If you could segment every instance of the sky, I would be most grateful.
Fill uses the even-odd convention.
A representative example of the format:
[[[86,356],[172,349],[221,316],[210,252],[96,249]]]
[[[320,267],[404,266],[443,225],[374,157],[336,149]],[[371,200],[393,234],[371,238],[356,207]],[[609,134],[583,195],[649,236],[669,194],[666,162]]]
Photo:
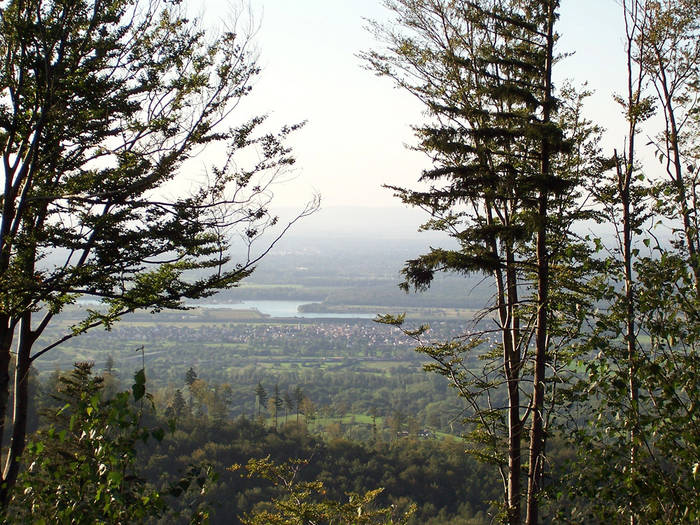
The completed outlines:
[[[366,27],[366,19],[386,21],[388,13],[379,0],[252,0],[250,6],[258,26],[255,41],[260,54],[259,62],[263,70],[247,103],[247,111],[267,113],[273,125],[308,121],[290,140],[298,162],[286,182],[275,187],[276,206],[299,207],[315,193],[321,193],[323,207],[352,206],[389,207],[402,205],[382,184],[411,185],[429,165],[423,154],[405,148],[414,141],[410,125],[422,122],[422,107],[412,96],[394,88],[389,79],[377,77],[363,68],[357,53],[378,47]],[[562,0],[558,30],[560,34],[559,52],[576,52],[558,66],[558,81],[571,77],[578,84],[585,82],[596,92],[587,105],[588,117],[608,128],[610,144],[620,139],[623,124],[612,100],[612,93],[622,90],[624,79],[621,68],[624,59],[620,10],[616,0]],[[229,17],[234,5],[226,0],[208,1],[202,13],[206,23],[216,25]]]

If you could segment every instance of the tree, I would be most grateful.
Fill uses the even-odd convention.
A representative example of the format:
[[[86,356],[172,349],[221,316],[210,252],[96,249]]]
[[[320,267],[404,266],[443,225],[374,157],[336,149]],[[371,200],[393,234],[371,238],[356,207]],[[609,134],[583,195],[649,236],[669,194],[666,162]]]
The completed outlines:
[[[194,416],[203,418],[207,417],[209,413],[208,408],[208,403],[210,395],[210,389],[208,384],[202,379],[197,378],[189,387],[190,397],[190,407]]]
[[[637,157],[637,140],[639,131],[644,122],[653,115],[653,100],[644,96],[644,89],[647,79],[646,71],[634,60],[638,52],[644,53],[647,42],[643,9],[638,1],[623,2],[625,33],[627,86],[624,95],[615,96],[627,120],[628,130],[624,149],[619,152],[616,148],[609,163],[612,175],[602,177],[591,191],[601,209],[599,221],[614,225],[617,238],[606,267],[607,278],[602,281],[602,293],[597,297],[598,301],[611,305],[609,311],[592,320],[601,331],[594,331],[592,347],[621,364],[619,381],[625,384],[630,411],[637,411],[639,407],[639,387],[637,373],[637,364],[640,360],[637,336],[638,307],[637,302],[638,292],[634,269],[635,257],[639,250],[635,246],[635,232],[639,232],[649,217],[644,201],[645,190],[641,187]],[[627,428],[628,436],[623,446],[628,456],[627,470],[630,479],[637,476],[639,438],[635,424]],[[637,516],[632,510],[634,506],[630,501],[628,508],[630,525],[637,523]],[[621,348],[617,343],[620,338],[624,342]]]
[[[372,421],[372,443],[377,444],[378,437],[377,426],[377,418],[378,414],[375,406],[370,407],[370,414]]]
[[[198,378],[197,374],[193,367],[190,367],[187,371],[185,375],[185,383],[188,388],[189,397],[189,401],[188,405],[190,414],[194,413],[193,412],[193,392],[195,383]]]
[[[313,424],[317,417],[318,410],[314,403],[308,397],[304,396],[300,404],[297,408],[298,412],[300,412],[304,415],[306,426],[313,425]]]
[[[294,401],[292,398],[291,394],[289,392],[285,392],[283,396],[284,407],[285,411],[285,423],[287,423],[287,420],[288,414],[294,407]]]
[[[297,413],[297,425],[299,422],[299,415],[304,398],[303,392],[300,386],[298,384],[295,388],[293,395],[295,405]]]
[[[197,380],[197,374],[195,370],[191,367],[190,367],[186,373],[185,376],[185,384],[189,387],[191,387],[193,383]]]
[[[260,381],[259,381],[255,391],[256,398],[257,402],[257,406],[258,418],[260,418],[261,414],[261,409],[265,406],[268,396],[267,392],[263,386]]]
[[[180,389],[176,389],[171,406],[172,406],[173,414],[175,418],[180,418],[186,412],[187,405]]]
[[[659,2],[631,0],[622,3],[626,31],[627,83],[625,95],[617,97],[629,125],[624,151],[612,154],[612,174],[599,184],[595,195],[605,221],[616,226],[616,246],[609,247],[598,303],[610,306],[594,315],[590,347],[597,357],[588,363],[588,376],[584,380],[581,404],[588,409],[588,424],[571,435],[579,449],[580,463],[568,485],[574,487],[574,497],[583,496],[592,519],[612,523],[675,523],[696,521],[700,513],[697,497],[698,477],[694,466],[700,464],[700,447],[695,436],[700,435],[694,409],[700,401],[700,384],[697,373],[698,351],[698,298],[696,173],[699,130],[697,126],[700,2]],[[649,143],[662,166],[662,176],[657,178],[654,167],[640,161],[638,135],[644,127],[654,129],[658,121],[650,119],[658,107],[662,116],[660,133],[645,131],[654,138]],[[674,226],[670,234],[655,228],[662,222]]]
[[[581,182],[588,168],[584,150],[590,148],[593,131],[580,117],[580,97],[573,92],[568,95],[569,107],[563,108],[552,83],[558,2],[405,0],[390,0],[385,3],[396,15],[396,24],[373,27],[387,50],[363,55],[370,68],[413,94],[425,105],[430,121],[416,128],[418,147],[432,159],[434,166],[421,175],[421,190],[391,187],[405,203],[425,209],[432,217],[422,228],[446,232],[458,243],[457,249],[432,248],[430,252],[406,263],[402,288],[427,289],[437,272],[480,273],[492,277],[496,297],[464,338],[445,342],[425,342],[426,326],[406,332],[418,339],[419,349],[434,361],[427,369],[445,375],[472,409],[474,453],[499,467],[504,485],[504,520],[513,525],[520,523],[523,496],[528,524],[538,524],[542,486],[547,422],[554,397],[545,398],[545,383],[551,382],[550,394],[557,391],[558,371],[567,361],[560,351],[576,334],[582,315],[572,307],[583,299],[575,270],[583,265],[568,263],[585,255],[585,248],[571,239],[571,223],[582,215],[576,202]],[[522,484],[523,443],[529,426],[527,488]],[[475,374],[470,355],[476,352],[485,364],[481,373]],[[506,390],[506,405],[496,403],[491,394]],[[404,318],[387,316],[380,320],[401,327]],[[556,371],[547,376],[547,366]]]
[[[61,343],[99,325],[108,328],[124,314],[140,309],[184,308],[184,301],[211,295],[217,289],[232,287],[246,277],[279,236],[273,235],[262,249],[255,250],[252,243],[277,222],[267,211],[272,180],[279,171],[294,161],[282,141],[296,126],[286,127],[275,133],[260,131],[265,118],[257,116],[234,127],[228,122],[234,107],[251,92],[251,80],[259,73],[245,30],[229,30],[210,40],[198,23],[186,17],[181,3],[156,0],[84,0],[69,2],[54,0],[10,0],[0,7],[0,52],[4,62],[0,78],[0,150],[4,178],[0,225],[0,421],[0,436],[11,435],[2,476],[1,500],[6,502],[7,490],[14,482],[26,435],[27,374],[32,362]],[[100,302],[100,307],[86,309],[85,318],[52,340],[40,340],[57,315],[83,295]],[[210,166],[198,180],[192,176],[192,159],[205,149],[217,149],[220,163]],[[177,177],[187,169],[190,193],[170,198],[182,186]],[[249,168],[235,159],[247,150],[257,150],[257,158]],[[5,428],[10,391],[15,399],[9,432]],[[10,380],[11,345],[17,345],[13,384]],[[243,256],[237,262],[231,253],[234,248]],[[311,212],[312,203],[299,216]]]
[[[161,493],[148,486],[138,474],[137,445],[154,438],[159,440],[164,436],[161,429],[147,429],[141,426],[143,411],[149,407],[142,403],[149,399],[145,389],[145,375],[143,370],[137,372],[131,391],[120,392],[109,400],[101,400],[102,379],[92,375],[92,363],[77,363],[71,373],[60,378],[60,397],[65,404],[53,417],[53,423],[49,428],[37,434],[26,449],[24,460],[27,468],[20,476],[5,513],[13,522],[52,523],[109,523],[145,521],[163,516],[167,510],[167,493]],[[173,496],[196,480],[205,483],[209,476],[200,469],[192,469],[169,491]],[[208,513],[200,509],[193,512],[189,523],[203,523]]]
[[[223,420],[229,416],[230,412],[230,408],[234,401],[234,394],[233,389],[230,384],[226,383],[215,386],[214,407],[214,417],[219,420]]]
[[[697,200],[698,179],[697,164],[699,156],[698,123],[697,113],[700,108],[700,87],[698,75],[700,64],[700,3],[696,0],[636,0],[624,5],[625,9],[639,12],[640,33],[636,41],[636,62],[651,80],[656,101],[663,117],[663,127],[652,142],[656,156],[662,163],[666,178],[655,187],[665,197],[659,207],[668,218],[681,221],[682,226],[681,237],[694,278],[696,288],[700,290],[700,231],[698,227]]]
[[[189,386],[192,397],[192,401],[196,402],[195,415],[205,418],[211,418],[212,420],[220,422],[226,418],[228,414],[229,397],[227,394],[227,385],[217,385],[213,386],[201,379],[197,379]]]
[[[304,481],[299,478],[300,469],[308,462],[300,460],[290,460],[283,464],[278,464],[267,458],[249,460],[245,467],[248,477],[258,477],[269,481],[279,488],[281,495],[271,501],[271,505],[265,506],[241,517],[241,521],[246,525],[337,525],[350,523],[358,525],[393,525],[406,524],[417,508],[413,504],[403,513],[393,505],[385,508],[375,508],[374,501],[383,489],[371,490],[362,495],[349,492],[347,502],[334,501],[325,496],[326,491],[322,481]],[[232,470],[240,470],[240,465],[233,465]]]
[[[113,375],[115,370],[115,366],[114,359],[112,354],[108,354],[105,364],[104,371],[105,372],[111,375]]]
[[[274,420],[274,427],[276,431],[278,427],[278,415],[279,409],[283,407],[284,401],[280,393],[279,386],[277,382],[274,387],[273,396],[269,400],[270,407],[270,411],[272,412]]]
[[[402,436],[403,430],[405,426],[406,420],[406,415],[399,410],[394,410],[391,416],[387,418],[386,422],[391,432],[392,441],[398,439]]]
[[[106,399],[113,397],[121,388],[120,380],[118,376],[114,373],[110,373],[106,371],[103,371],[101,376],[103,380],[102,396]]]

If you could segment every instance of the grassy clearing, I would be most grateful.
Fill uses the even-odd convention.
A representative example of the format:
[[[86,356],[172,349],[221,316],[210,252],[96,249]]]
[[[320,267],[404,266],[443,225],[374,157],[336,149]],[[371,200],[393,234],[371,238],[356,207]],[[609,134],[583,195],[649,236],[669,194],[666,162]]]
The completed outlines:
[[[381,371],[390,371],[395,368],[399,367],[412,366],[416,366],[416,362],[408,361],[384,360],[386,361],[367,361],[362,363],[363,368],[371,369]]]
[[[338,423],[346,425],[350,425],[354,424],[361,425],[371,425],[373,421],[372,415],[362,414],[349,414],[341,417],[335,416],[331,416],[315,417],[307,422],[309,426],[317,429],[331,424]],[[384,423],[384,418],[380,416],[376,416],[376,426],[381,427]],[[296,421],[296,412],[290,412],[288,415],[288,421]],[[266,424],[270,425],[274,425],[274,417],[268,416],[265,420]],[[283,412],[278,417],[278,425],[284,417]],[[303,414],[300,415],[300,422],[305,422],[305,418]]]

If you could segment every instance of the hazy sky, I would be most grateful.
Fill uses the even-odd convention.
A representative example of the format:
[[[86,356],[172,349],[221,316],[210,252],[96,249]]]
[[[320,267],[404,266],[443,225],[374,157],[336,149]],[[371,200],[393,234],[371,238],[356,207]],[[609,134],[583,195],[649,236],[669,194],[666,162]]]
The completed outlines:
[[[421,107],[411,96],[393,88],[390,79],[376,77],[362,68],[357,53],[375,46],[372,36],[364,28],[363,18],[385,20],[388,14],[379,0],[252,0],[251,5],[260,26],[256,39],[263,71],[249,102],[255,110],[269,112],[274,123],[309,122],[292,140],[298,161],[294,180],[276,188],[277,203],[286,206],[300,205],[314,192],[322,193],[324,207],[349,205],[394,206],[399,204],[390,191],[380,188],[383,183],[410,185],[428,164],[423,155],[408,150],[403,146],[412,142],[411,124],[421,122]],[[562,0],[559,52],[576,51],[558,69],[559,78],[572,78],[578,83],[586,81],[596,93],[589,103],[589,116],[613,131],[621,126],[617,110],[611,100],[612,92],[622,90],[621,64],[623,60],[622,23],[617,0]],[[211,22],[231,11],[226,0],[206,3],[205,17]]]

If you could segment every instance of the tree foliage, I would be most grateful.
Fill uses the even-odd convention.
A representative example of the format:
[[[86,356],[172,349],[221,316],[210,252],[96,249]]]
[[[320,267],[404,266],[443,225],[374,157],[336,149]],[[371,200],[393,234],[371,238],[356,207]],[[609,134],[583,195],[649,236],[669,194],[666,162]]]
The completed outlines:
[[[559,2],[461,1],[393,1],[385,2],[396,15],[396,25],[374,27],[386,50],[364,54],[369,67],[415,95],[426,107],[429,123],[416,127],[417,149],[429,155],[434,165],[420,176],[420,189],[392,188],[405,203],[425,209],[432,217],[422,228],[446,232],[454,239],[457,248],[435,248],[405,264],[403,289],[426,289],[437,272],[478,273],[493,279],[494,297],[462,339],[435,343],[424,342],[425,328],[406,332],[420,341],[418,349],[435,361],[428,368],[447,377],[469,405],[475,430],[471,436],[475,454],[497,466],[503,478],[505,521],[520,524],[522,503],[526,503],[528,523],[538,523],[538,502],[543,480],[546,428],[566,360],[560,351],[578,332],[582,317],[574,302],[585,303],[582,283],[587,267],[570,263],[587,255],[587,248],[574,240],[569,226],[583,215],[577,202],[582,181],[591,174],[591,153],[595,151],[595,130],[581,115],[581,96],[569,87],[555,90],[552,80]],[[507,391],[507,404],[494,403],[492,395],[499,390]],[[481,357],[484,368],[475,371],[470,355]],[[529,431],[528,460],[523,459],[523,444]],[[527,489],[521,479],[524,464],[528,470]],[[400,317],[383,321],[401,326]]]
[[[327,498],[323,482],[319,481],[303,481],[296,479],[299,471],[307,462],[299,460],[289,460],[281,465],[276,463],[268,458],[249,460],[245,467],[248,477],[259,477],[269,481],[281,489],[281,496],[272,500],[270,507],[266,505],[241,518],[244,525],[336,525],[352,523],[358,525],[405,525],[415,510],[415,505],[410,506],[408,510],[401,512],[393,507],[381,508],[374,508],[373,502],[383,489],[371,490],[362,495],[352,493],[347,494],[348,502],[338,502]],[[233,469],[238,470],[241,466],[235,465]]]
[[[597,300],[605,307],[591,317],[590,351],[596,356],[589,362],[581,390],[586,424],[576,427],[572,435],[580,449],[580,464],[567,483],[585,504],[580,506],[583,516],[611,523],[691,523],[698,520],[698,422],[694,411],[700,399],[700,382],[697,375],[698,287],[696,202],[698,77],[700,6],[698,2],[658,2],[630,0],[622,3],[626,31],[627,91],[617,97],[629,126],[624,150],[613,152],[610,168],[594,193],[604,221],[615,226],[615,243],[608,247]],[[648,142],[660,164],[660,172],[653,163],[640,162],[638,138],[643,129],[653,139]],[[662,118],[651,118],[658,111]]]
[[[274,175],[294,161],[282,140],[298,126],[286,127],[275,133],[262,131],[264,117],[254,117],[232,126],[229,116],[251,90],[252,81],[259,71],[244,27],[232,28],[211,39],[196,20],[187,19],[183,3],[163,0],[80,0],[5,1],[0,8],[0,151],[4,175],[0,225],[0,422],[5,422],[10,390],[15,404],[10,431],[12,437],[2,476],[4,487],[12,485],[25,438],[27,372],[32,362],[64,341],[99,325],[109,328],[123,314],[139,309],[182,308],[185,300],[208,296],[218,289],[234,286],[249,273],[271,244],[256,251],[252,243],[278,221],[267,210]],[[100,307],[90,308],[82,321],[39,349],[34,344],[59,313],[83,295],[99,302]],[[219,161],[199,175],[188,177],[190,188],[183,191],[182,174],[193,171],[193,159],[204,150],[216,151]],[[16,343],[17,353],[14,386],[10,385],[10,347]]]
[[[23,459],[27,469],[20,475],[4,517],[12,522],[53,523],[111,523],[142,522],[162,516],[168,512],[167,495],[176,495],[195,481],[203,483],[207,481],[208,473],[192,467],[185,476],[164,495],[146,484],[140,475],[137,460],[138,445],[152,439],[161,440],[164,434],[162,428],[148,429],[141,425],[143,410],[149,406],[149,397],[145,389],[145,375],[143,370],[136,373],[131,391],[121,392],[107,401],[101,398],[102,381],[100,376],[92,376],[92,363],[77,363],[72,372],[60,378],[60,397],[65,404],[52,418],[54,422],[49,428],[38,433],[27,446]],[[190,523],[200,523],[207,518],[207,510],[194,508],[190,516]]]

